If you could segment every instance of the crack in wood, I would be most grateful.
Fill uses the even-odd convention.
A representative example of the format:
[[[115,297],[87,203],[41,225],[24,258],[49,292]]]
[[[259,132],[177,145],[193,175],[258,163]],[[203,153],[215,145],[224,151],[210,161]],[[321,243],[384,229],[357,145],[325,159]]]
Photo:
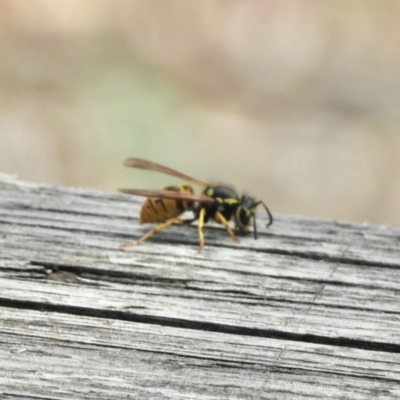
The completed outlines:
[[[223,333],[244,336],[250,336],[283,340],[318,344],[336,346],[353,348],[379,352],[400,353],[400,345],[375,341],[375,342],[345,338],[339,338],[327,337],[310,334],[303,334],[292,332],[288,332],[273,330],[224,325],[216,323],[163,317],[154,315],[144,315],[114,310],[105,310],[57,304],[59,305],[27,301],[12,300],[7,298],[0,297],[0,306],[12,308],[37,310],[49,312],[71,314],[92,317],[159,325],[171,327]]]

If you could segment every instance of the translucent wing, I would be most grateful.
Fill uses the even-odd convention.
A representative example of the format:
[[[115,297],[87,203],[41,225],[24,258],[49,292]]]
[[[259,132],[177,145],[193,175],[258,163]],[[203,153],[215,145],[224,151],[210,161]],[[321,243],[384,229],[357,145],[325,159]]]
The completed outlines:
[[[191,182],[199,185],[205,187],[209,186],[208,184],[197,179],[162,165],[149,161],[137,158],[127,158],[123,163],[124,166],[159,172],[163,173],[180,178],[189,182]]]
[[[185,193],[163,190],[157,190],[135,189],[117,189],[122,193],[134,195],[141,196],[149,198],[163,198],[180,200],[197,202],[205,204],[211,204],[215,202],[213,198],[200,194],[196,195],[196,194]]]

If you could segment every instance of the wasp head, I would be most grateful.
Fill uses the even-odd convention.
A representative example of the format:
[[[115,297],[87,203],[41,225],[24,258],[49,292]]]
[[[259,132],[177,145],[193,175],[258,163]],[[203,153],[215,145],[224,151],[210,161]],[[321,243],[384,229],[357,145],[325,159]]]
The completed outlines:
[[[269,218],[269,222],[267,225],[267,227],[273,223],[273,219],[271,214],[269,210],[265,204],[261,201],[255,201],[255,199],[244,194],[241,198],[235,214],[235,223],[236,227],[240,232],[244,233],[248,232],[252,223],[253,223],[253,228],[254,238],[257,239],[257,228],[256,224],[255,211],[258,205],[262,204],[267,213]]]

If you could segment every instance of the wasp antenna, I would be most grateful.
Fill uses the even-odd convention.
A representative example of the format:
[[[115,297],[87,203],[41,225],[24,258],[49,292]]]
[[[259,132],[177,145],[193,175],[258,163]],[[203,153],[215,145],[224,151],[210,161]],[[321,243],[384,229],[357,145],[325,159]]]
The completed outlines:
[[[267,213],[269,218],[269,223],[265,226],[268,227],[273,224],[273,218],[271,213],[266,205],[263,201],[258,201],[255,205],[255,209],[258,205],[262,204],[264,208]]]

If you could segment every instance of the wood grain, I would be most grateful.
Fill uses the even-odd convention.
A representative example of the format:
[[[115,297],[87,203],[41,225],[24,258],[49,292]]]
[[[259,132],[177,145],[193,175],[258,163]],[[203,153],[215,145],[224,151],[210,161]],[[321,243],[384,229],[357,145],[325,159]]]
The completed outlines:
[[[0,388],[1,398],[92,399],[129,398],[154,399],[398,399],[400,391],[400,229],[302,218],[274,214],[275,224],[266,230],[266,216],[259,214],[259,240],[244,236],[239,244],[233,243],[223,228],[211,224],[205,229],[206,247],[203,254],[197,254],[197,231],[193,226],[175,226],[130,250],[120,250],[119,244],[139,237],[149,227],[138,225],[137,218],[141,199],[118,194],[21,182],[9,176],[2,176],[0,184]]]

